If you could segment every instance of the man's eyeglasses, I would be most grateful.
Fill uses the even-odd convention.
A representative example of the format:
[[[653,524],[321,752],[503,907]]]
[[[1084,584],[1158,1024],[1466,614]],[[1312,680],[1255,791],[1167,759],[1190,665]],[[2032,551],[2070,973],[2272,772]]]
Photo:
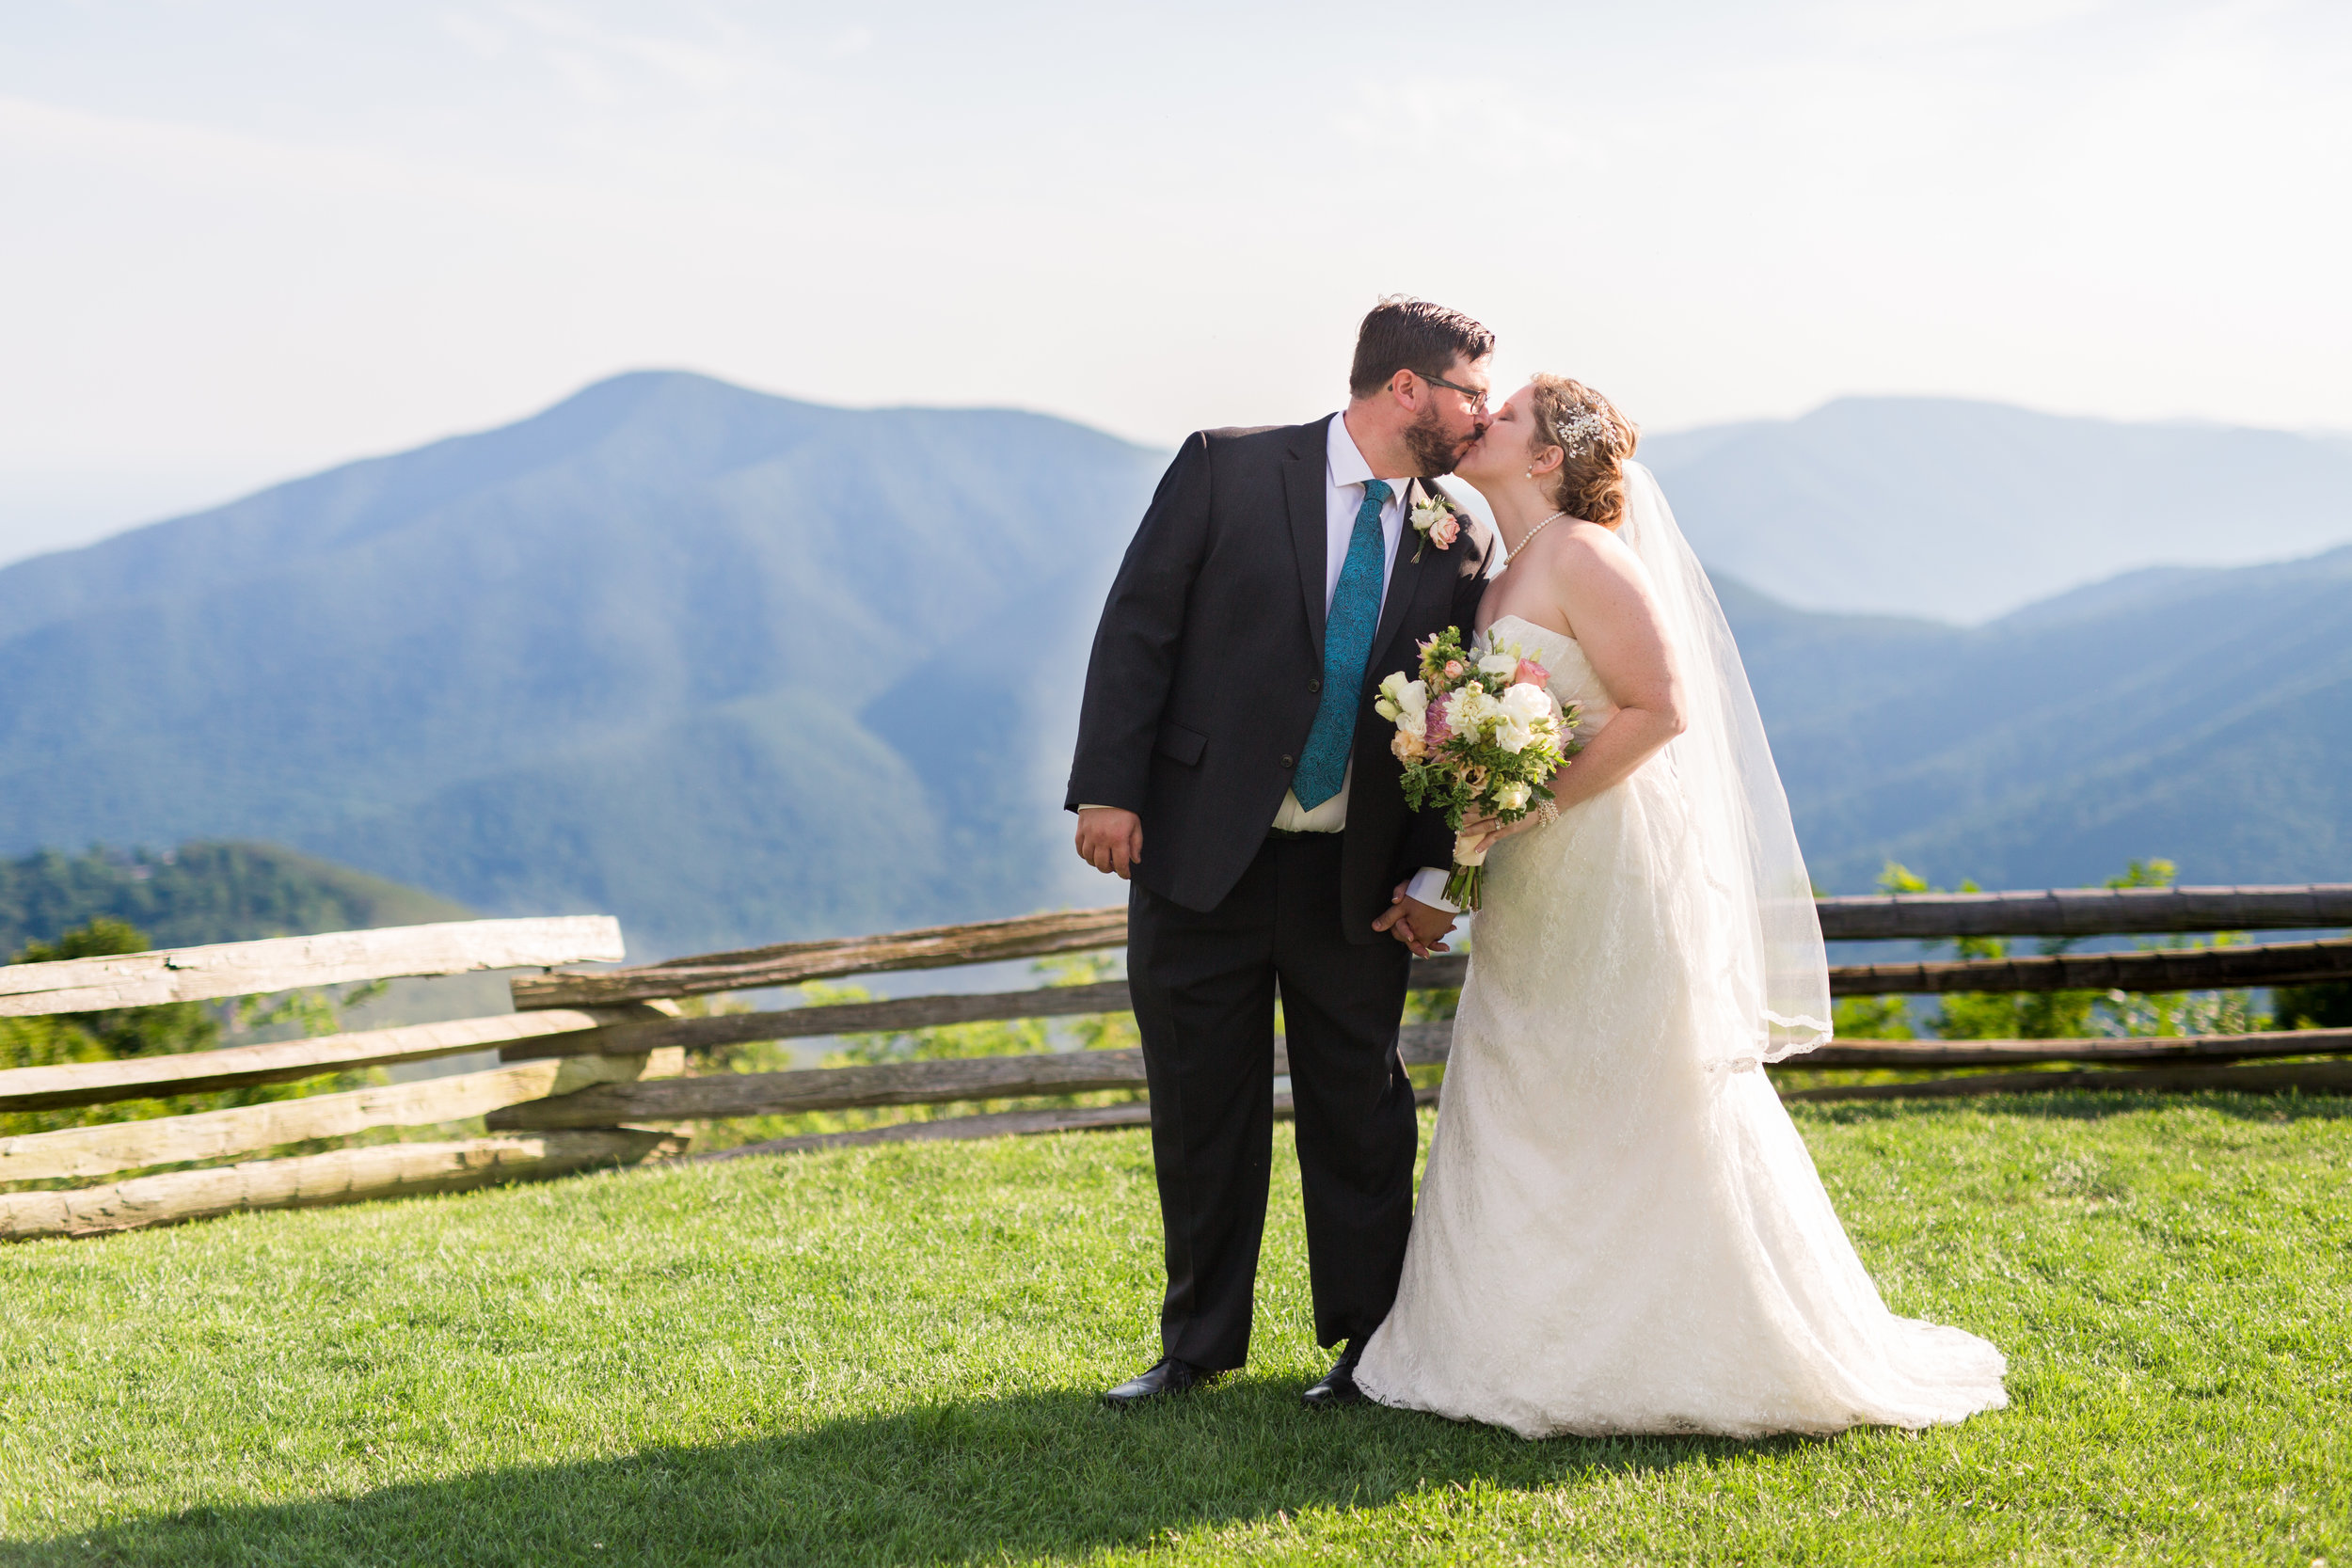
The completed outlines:
[[[1423,374],[1422,379],[1432,385],[1453,390],[1464,395],[1474,412],[1483,413],[1487,412],[1488,395],[1486,391],[1458,385],[1438,376]]]

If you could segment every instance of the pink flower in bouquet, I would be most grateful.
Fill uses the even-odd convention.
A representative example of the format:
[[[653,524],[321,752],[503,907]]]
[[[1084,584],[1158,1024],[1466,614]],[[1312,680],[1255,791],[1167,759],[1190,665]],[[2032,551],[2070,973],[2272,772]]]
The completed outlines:
[[[1426,753],[1426,742],[1400,728],[1392,736],[1391,747],[1392,753],[1402,762],[1408,764],[1421,760]]]
[[[1459,679],[1465,673],[1465,666],[1459,659],[1448,660],[1444,668],[1444,674],[1450,680]]]
[[[1549,675],[1548,670],[1532,660],[1521,657],[1512,678],[1513,684],[1532,684],[1540,688],[1548,686]]]
[[[1449,548],[1458,536],[1459,521],[1456,516],[1449,515],[1431,526],[1426,537],[1441,550]]]

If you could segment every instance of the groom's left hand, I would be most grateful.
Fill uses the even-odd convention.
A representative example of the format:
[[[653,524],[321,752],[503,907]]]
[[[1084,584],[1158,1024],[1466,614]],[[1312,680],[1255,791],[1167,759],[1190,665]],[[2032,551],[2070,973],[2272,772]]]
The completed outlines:
[[[1409,881],[1399,883],[1392,895],[1392,904],[1374,923],[1375,931],[1386,931],[1406,945],[1418,958],[1448,951],[1443,942],[1454,924],[1456,916],[1407,896]]]

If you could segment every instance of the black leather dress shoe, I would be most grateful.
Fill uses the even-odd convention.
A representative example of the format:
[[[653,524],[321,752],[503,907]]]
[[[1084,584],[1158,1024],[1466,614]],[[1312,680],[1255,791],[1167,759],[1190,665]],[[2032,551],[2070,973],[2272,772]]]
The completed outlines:
[[[1329,1373],[1302,1392],[1302,1402],[1310,1409],[1336,1408],[1361,1402],[1364,1398],[1355,1379],[1355,1370],[1361,1352],[1352,1344],[1343,1354]]]
[[[1114,1408],[1130,1408],[1159,1399],[1178,1394],[1213,1381],[1216,1373],[1177,1358],[1168,1356],[1145,1372],[1107,1391],[1104,1396],[1105,1402]]]

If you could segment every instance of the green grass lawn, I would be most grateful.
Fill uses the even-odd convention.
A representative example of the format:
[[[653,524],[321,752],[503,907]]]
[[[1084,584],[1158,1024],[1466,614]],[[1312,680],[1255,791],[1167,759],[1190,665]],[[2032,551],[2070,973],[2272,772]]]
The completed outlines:
[[[1327,1363],[1311,1340],[1294,1169],[1284,1131],[1249,1371],[1170,1407],[1118,1416],[1096,1395],[1155,1357],[1156,1229],[1147,1145],[1139,1132],[857,1150],[604,1176],[466,1196],[234,1219],[163,1231],[0,1248],[0,1563],[1111,1561],[2023,1562],[2352,1562],[2352,1101],[2227,1098],[2162,1101],[2074,1096],[1979,1104],[1800,1108],[1799,1119],[1861,1249],[1896,1309],[1968,1326],[2009,1351],[2012,1409],[1919,1435],[1864,1431],[1830,1440],[1540,1442],[1380,1408],[1310,1415],[1295,1395]]]

